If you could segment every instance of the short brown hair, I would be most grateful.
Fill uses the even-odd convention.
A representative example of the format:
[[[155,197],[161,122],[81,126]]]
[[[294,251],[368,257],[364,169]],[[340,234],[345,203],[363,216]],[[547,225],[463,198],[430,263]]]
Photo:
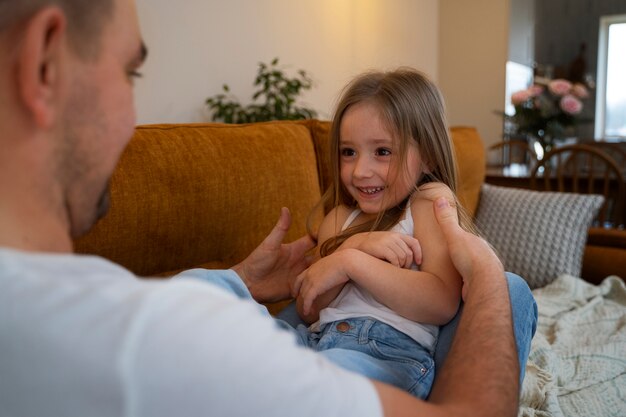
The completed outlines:
[[[80,56],[86,58],[97,56],[99,51],[100,37],[105,23],[112,18],[114,9],[114,0],[0,0],[0,33],[25,21],[41,9],[47,6],[56,6],[61,8],[67,16],[67,27],[70,44],[76,53]]]

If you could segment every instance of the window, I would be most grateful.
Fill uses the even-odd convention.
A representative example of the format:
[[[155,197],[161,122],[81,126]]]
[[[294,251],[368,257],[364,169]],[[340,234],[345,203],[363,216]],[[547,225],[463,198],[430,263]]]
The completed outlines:
[[[605,16],[600,19],[600,26],[598,56],[598,63],[596,109],[595,137],[599,139],[626,138],[626,76],[626,55],[623,48],[626,43],[626,15]]]

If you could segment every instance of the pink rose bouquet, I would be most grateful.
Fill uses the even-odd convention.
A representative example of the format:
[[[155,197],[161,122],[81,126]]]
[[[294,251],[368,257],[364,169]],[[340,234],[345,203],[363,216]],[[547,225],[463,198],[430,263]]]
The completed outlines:
[[[582,111],[583,105],[581,101],[572,95],[568,94],[563,96],[559,102],[559,106],[566,114],[574,115],[578,114]]]
[[[557,79],[549,82],[548,87],[549,91],[556,96],[563,96],[571,91],[572,87],[572,83],[566,80],[562,79]]]
[[[546,145],[551,146],[554,139],[564,137],[578,121],[577,118],[583,109],[583,100],[590,96],[586,86],[578,83],[574,84],[564,79],[556,79],[541,83],[537,83],[527,89],[513,93],[511,97],[512,103],[515,107],[515,113],[511,118],[516,128],[517,133],[535,136]]]

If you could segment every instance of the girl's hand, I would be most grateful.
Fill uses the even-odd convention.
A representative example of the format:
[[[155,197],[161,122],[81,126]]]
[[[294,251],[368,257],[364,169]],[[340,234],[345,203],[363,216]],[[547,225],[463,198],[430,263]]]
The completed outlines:
[[[311,308],[316,298],[332,289],[344,284],[350,280],[348,272],[349,264],[357,259],[362,253],[354,249],[346,249],[341,251],[337,251],[330,255],[320,259],[303,272],[296,277],[292,284],[292,296],[301,298],[304,314],[307,315],[311,312]]]
[[[421,247],[418,240],[413,237],[401,233],[386,231],[374,231],[372,232],[360,233],[352,236],[345,241],[341,248],[354,248],[366,253],[377,258],[388,262],[395,266],[403,268],[410,268],[414,262],[418,265],[422,263],[422,254]]]

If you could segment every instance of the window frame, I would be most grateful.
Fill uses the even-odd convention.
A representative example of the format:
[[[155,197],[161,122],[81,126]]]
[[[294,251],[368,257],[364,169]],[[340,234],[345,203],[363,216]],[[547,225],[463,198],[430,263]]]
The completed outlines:
[[[594,134],[596,140],[606,139],[605,129],[606,127],[606,102],[608,59],[608,52],[609,30],[610,25],[615,24],[626,24],[626,13],[619,15],[602,16],[600,19],[599,30],[598,57],[597,67],[596,98],[596,104]]]

